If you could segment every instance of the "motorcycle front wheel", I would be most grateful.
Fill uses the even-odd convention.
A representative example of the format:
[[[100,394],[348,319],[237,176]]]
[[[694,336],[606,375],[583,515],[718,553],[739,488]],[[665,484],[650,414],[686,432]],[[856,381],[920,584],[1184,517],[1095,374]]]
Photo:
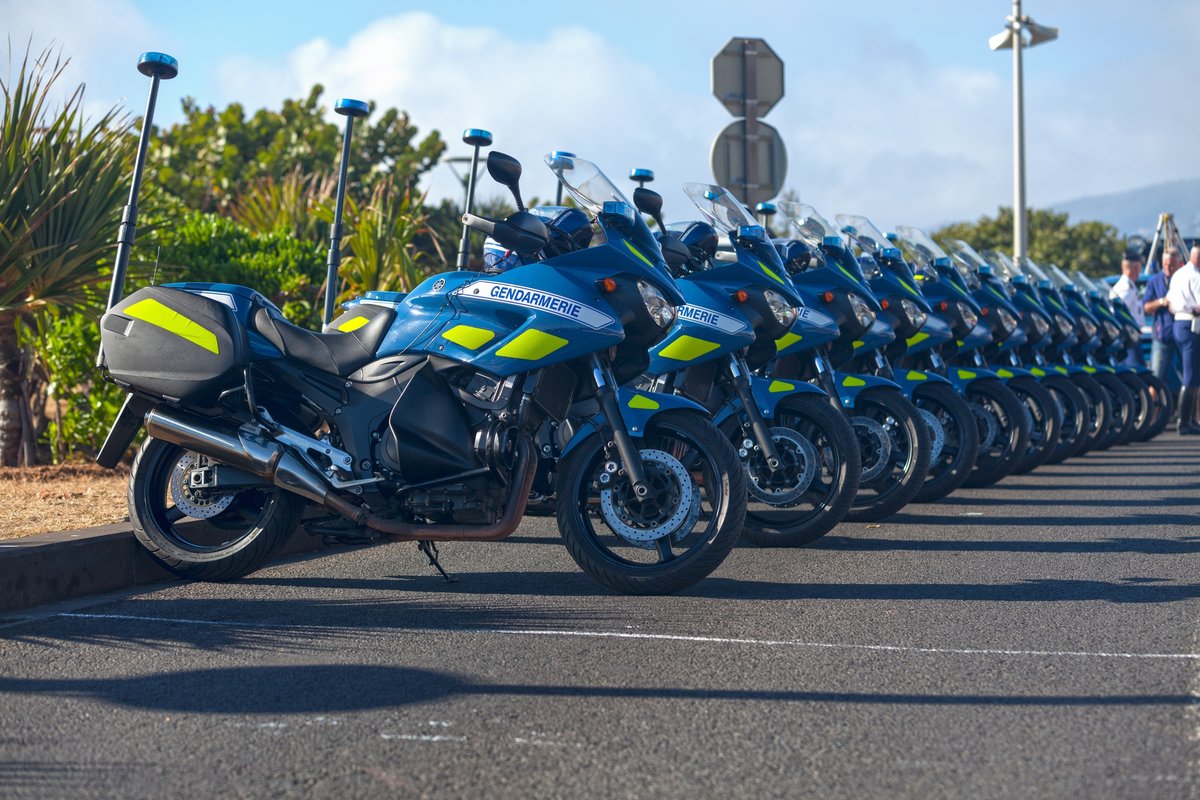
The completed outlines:
[[[583,570],[605,586],[624,594],[659,595],[676,592],[697,583],[718,567],[736,543],[742,531],[746,510],[746,478],[732,445],[713,424],[699,414],[686,411],[666,411],[651,418],[642,438],[636,439],[650,492],[644,499],[636,499],[615,448],[609,448],[609,438],[596,432],[568,453],[560,463],[557,499],[557,521],[567,550]]]
[[[1076,373],[1069,377],[1086,397],[1090,413],[1090,425],[1084,438],[1083,446],[1077,451],[1077,455],[1082,455],[1095,448],[1104,436],[1112,422],[1113,414],[1112,404],[1108,393],[1091,375]]]
[[[952,386],[940,382],[918,388],[913,395],[913,401],[930,427],[932,439],[930,467],[926,479],[914,499],[919,502],[932,502],[944,498],[963,484],[973,469],[979,450],[978,431],[971,410],[963,398],[955,392]]]
[[[1058,441],[1043,463],[1049,464],[1057,464],[1079,452],[1085,445],[1091,425],[1091,412],[1087,396],[1068,378],[1060,375],[1049,375],[1044,380],[1044,386],[1049,391],[1062,413],[1063,422]]]
[[[858,440],[862,466],[859,490],[846,519],[858,522],[875,521],[894,514],[914,499],[924,483],[929,468],[931,449],[931,439],[928,424],[915,406],[896,390],[872,389],[863,392],[856,398],[850,422]]]
[[[749,454],[745,462],[747,472],[748,502],[744,537],[753,544],[770,547],[799,547],[817,540],[844,519],[858,491],[861,468],[860,456],[849,421],[824,396],[802,395],[782,399],[773,419],[766,421],[782,463],[777,470],[771,471],[760,453]],[[741,427],[732,419],[726,433],[744,445]]]
[[[1100,372],[1093,376],[1108,395],[1112,411],[1111,423],[1103,434],[1098,439],[1092,449],[1103,450],[1124,442],[1131,434],[1136,423],[1136,410],[1134,396],[1116,374]]]
[[[980,437],[980,449],[975,468],[963,485],[970,487],[984,487],[992,485],[1012,472],[1028,447],[1031,421],[1024,406],[1014,393],[998,379],[985,378],[971,382],[966,388],[966,398],[975,416]]]
[[[129,513],[135,537],[158,563],[175,575],[192,580],[217,582],[237,579],[257,570],[281,548],[298,523],[304,499],[273,486],[249,488],[234,492],[194,488],[193,477],[211,467],[208,460],[177,445],[147,437],[135,457],[128,484]]]
[[[1033,377],[1017,377],[1008,382],[1008,387],[1026,407],[1032,423],[1028,447],[1011,474],[1023,474],[1031,471],[1046,461],[1058,444],[1063,424],[1063,413],[1052,394],[1039,382]]]
[[[1166,427],[1171,417],[1173,406],[1173,401],[1166,383],[1153,374],[1139,374],[1138,376],[1146,385],[1151,398],[1151,406],[1153,410],[1153,417],[1144,430],[1135,438],[1139,441],[1148,441],[1161,433]]]

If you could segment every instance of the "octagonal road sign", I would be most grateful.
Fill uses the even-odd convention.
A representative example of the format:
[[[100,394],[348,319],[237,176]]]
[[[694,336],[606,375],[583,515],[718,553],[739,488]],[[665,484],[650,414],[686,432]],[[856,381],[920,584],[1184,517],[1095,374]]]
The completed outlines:
[[[779,132],[773,127],[763,121],[755,121],[758,137],[757,146],[751,149],[757,153],[757,175],[758,185],[747,185],[746,152],[746,120],[736,120],[728,125],[715,139],[711,152],[711,166],[716,183],[727,188],[744,203],[751,207],[775,197],[781,189],[786,176],[787,166],[786,150]]]
[[[751,92],[756,102],[755,116],[765,116],[778,102],[784,94],[784,63],[764,40],[759,38],[735,37],[712,59],[712,81],[713,95],[736,117],[746,116],[745,102],[747,91]],[[748,77],[747,68],[751,71]]]

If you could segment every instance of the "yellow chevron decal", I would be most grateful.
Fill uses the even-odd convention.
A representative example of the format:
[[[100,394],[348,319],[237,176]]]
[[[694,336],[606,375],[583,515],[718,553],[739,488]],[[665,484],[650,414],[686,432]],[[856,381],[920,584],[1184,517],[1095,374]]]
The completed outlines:
[[[665,358],[682,361],[690,361],[706,354],[718,348],[720,344],[688,335],[681,335],[678,339],[674,340],[660,351],[659,355]]]
[[[568,340],[539,330],[529,329],[516,337],[496,351],[496,355],[508,358],[533,361],[539,360],[568,344]]]
[[[163,329],[215,354],[219,354],[217,338],[213,332],[153,298],[147,298],[128,307],[121,313]]]
[[[852,376],[848,376],[843,379],[842,385],[845,387],[860,387],[866,385],[866,381]]]
[[[912,336],[907,338],[906,341],[907,346],[911,347],[924,341],[929,338],[930,334],[923,332],[917,332]]]
[[[802,335],[791,333],[785,334],[776,341],[776,346],[777,352],[787,348],[803,339]]]
[[[792,391],[796,388],[794,384],[774,379],[767,389],[771,393],[776,393]]]
[[[636,394],[629,400],[628,404],[629,408],[647,410],[655,410],[660,407],[660,403],[650,398],[640,394]]]
[[[921,371],[910,370],[907,374],[906,378],[910,381],[924,381],[928,379],[927,375]]]
[[[957,372],[958,377],[961,379],[972,379],[977,377],[977,373],[967,370],[959,369]]]

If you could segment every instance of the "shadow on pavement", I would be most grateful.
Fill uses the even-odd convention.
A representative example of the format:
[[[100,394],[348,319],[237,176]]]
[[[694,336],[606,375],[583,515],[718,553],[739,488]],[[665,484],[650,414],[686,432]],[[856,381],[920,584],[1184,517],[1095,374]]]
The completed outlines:
[[[935,540],[890,539],[854,536],[827,536],[808,547],[814,549],[857,551],[964,552],[1070,553],[1135,553],[1153,555],[1179,555],[1200,553],[1200,537],[1186,537],[1170,539],[1116,537],[1094,541],[976,540]]]
[[[344,665],[292,665],[231,667],[157,674],[128,678],[68,679],[30,679],[0,678],[0,693],[31,693],[75,699],[91,699],[131,708],[184,713],[241,714],[294,714],[350,712],[434,702],[460,697],[481,696],[695,700],[962,706],[1106,706],[1191,705],[1200,702],[1188,694],[1064,695],[946,694],[783,690],[565,685],[478,682],[446,672],[385,665],[348,664]],[[0,767],[0,781],[12,766]]]

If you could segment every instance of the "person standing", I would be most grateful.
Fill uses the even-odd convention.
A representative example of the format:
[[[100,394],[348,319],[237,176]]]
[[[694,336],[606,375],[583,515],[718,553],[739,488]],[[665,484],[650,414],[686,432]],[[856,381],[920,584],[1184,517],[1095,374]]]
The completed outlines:
[[[1183,370],[1183,386],[1180,396],[1179,434],[1184,435],[1200,435],[1200,427],[1196,421],[1197,400],[1200,395],[1200,321],[1200,261],[1200,244],[1192,248],[1189,261],[1172,275],[1166,298],[1168,306],[1174,318],[1173,335],[1179,352]]]
[[[1170,387],[1175,387],[1179,383],[1176,379],[1174,366],[1178,352],[1173,336],[1173,316],[1169,310],[1166,298],[1171,277],[1182,262],[1181,255],[1177,247],[1168,247],[1164,252],[1161,271],[1150,276],[1142,298],[1144,313],[1151,316],[1152,331],[1151,370]]]
[[[1122,260],[1121,268],[1122,274],[1110,291],[1110,300],[1119,300],[1127,307],[1139,330],[1145,325],[1145,312],[1138,288],[1137,282],[1142,270],[1142,259],[1139,252],[1127,252]],[[1121,365],[1135,367],[1145,367],[1144,360],[1139,344],[1135,342],[1129,346]]]

